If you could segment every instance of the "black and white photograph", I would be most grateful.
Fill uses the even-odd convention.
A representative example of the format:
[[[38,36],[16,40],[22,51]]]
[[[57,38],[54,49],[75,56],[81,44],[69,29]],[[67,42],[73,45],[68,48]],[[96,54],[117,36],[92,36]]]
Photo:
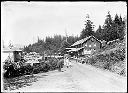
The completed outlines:
[[[52,2],[44,1],[2,1],[1,4],[1,92],[5,93],[8,92],[16,93],[47,92],[112,92],[120,92],[127,93],[127,3],[124,1],[115,1],[111,2],[99,1],[56,1]]]

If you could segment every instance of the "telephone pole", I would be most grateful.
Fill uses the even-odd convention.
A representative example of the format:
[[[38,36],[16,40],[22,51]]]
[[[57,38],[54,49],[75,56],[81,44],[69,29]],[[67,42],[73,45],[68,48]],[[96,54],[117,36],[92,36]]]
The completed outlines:
[[[67,29],[65,27],[65,29],[66,41],[67,42],[68,35],[67,34]]]

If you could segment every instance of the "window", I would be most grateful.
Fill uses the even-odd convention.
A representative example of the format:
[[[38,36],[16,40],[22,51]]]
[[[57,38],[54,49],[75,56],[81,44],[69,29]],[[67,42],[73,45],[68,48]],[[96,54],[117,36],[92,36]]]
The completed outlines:
[[[96,44],[93,45],[96,47]]]
[[[92,37],[91,41],[94,42],[94,39]]]
[[[87,47],[87,44],[84,45]]]

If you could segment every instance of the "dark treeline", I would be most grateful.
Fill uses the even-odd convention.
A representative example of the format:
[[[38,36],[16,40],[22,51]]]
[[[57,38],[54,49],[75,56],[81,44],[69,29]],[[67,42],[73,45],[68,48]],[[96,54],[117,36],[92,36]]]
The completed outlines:
[[[92,36],[94,36],[100,40],[111,41],[116,39],[120,39],[120,40],[124,38],[125,34],[126,26],[126,20],[128,19],[123,18],[120,16],[116,14],[114,18],[112,18],[110,12],[108,12],[108,13],[105,20],[104,24],[101,26],[100,24],[99,27],[96,31],[94,31],[94,27],[93,23],[89,18],[88,16],[88,18],[85,22],[85,29],[84,27],[80,34],[80,37],[76,36],[67,36],[69,37],[58,35],[54,35],[54,37],[49,37],[48,35],[45,40],[41,40],[39,37],[38,40],[36,43],[28,45],[29,46],[24,47],[24,51],[29,52],[36,52],[42,54],[45,52],[47,52],[47,54],[53,54],[61,52],[61,53],[64,52],[62,53],[66,52],[63,50],[67,47],[68,47],[75,42],[80,39],[82,39],[88,36],[94,35]]]
[[[122,19],[122,17],[117,15],[117,13],[114,18],[113,20],[109,12],[108,13],[107,17],[106,15],[107,19],[106,17],[105,22],[103,26],[101,27],[100,25],[99,27],[95,34],[97,38],[102,40],[111,41],[116,39],[120,39],[120,40],[124,39],[126,26],[125,20],[126,21],[125,19]]]
[[[89,19],[88,18],[86,22],[85,20],[85,27],[82,31],[80,35],[80,37],[81,39],[86,37],[92,35],[99,39],[100,40],[104,40],[108,42],[109,41],[115,40],[116,39],[120,39],[120,40],[124,38],[125,34],[126,26],[126,20],[128,19],[123,18],[120,16],[116,14],[114,18],[112,18],[110,13],[109,11],[107,15],[104,23],[102,27],[100,24],[98,28],[95,32],[94,29],[94,27],[93,22]]]
[[[37,42],[33,44],[29,44],[29,45],[24,47],[24,51],[29,52],[27,53],[32,52],[36,52],[42,54],[45,52],[47,54],[51,55],[56,53],[57,54],[61,52],[64,52],[64,50],[67,46],[68,47],[79,39],[78,36],[67,36],[69,37],[59,35],[55,35],[52,37],[47,36],[45,40],[41,40],[38,36],[38,41]]]

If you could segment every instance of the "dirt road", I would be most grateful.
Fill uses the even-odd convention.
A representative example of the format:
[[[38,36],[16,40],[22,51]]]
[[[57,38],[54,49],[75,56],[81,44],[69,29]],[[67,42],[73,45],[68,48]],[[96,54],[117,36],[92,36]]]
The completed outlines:
[[[31,86],[24,87],[19,89],[20,90],[14,90],[11,92],[15,91],[29,92],[64,92],[126,92],[126,78],[120,76],[107,71],[104,71],[100,69],[93,67],[89,65],[77,63],[75,61],[71,61],[73,62],[73,64],[71,68],[62,68],[63,72],[58,72],[57,70],[48,72],[49,73],[42,73],[36,74],[34,75],[38,77],[38,81],[34,82],[33,83]]]

